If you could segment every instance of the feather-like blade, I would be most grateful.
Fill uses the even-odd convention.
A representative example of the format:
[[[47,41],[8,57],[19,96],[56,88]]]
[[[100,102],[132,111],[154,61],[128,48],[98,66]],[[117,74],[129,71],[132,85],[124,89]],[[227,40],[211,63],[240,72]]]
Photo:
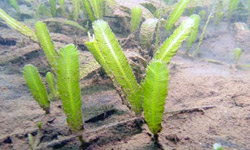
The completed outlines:
[[[79,17],[80,7],[80,0],[72,0],[73,5],[73,9],[74,21],[77,21]]]
[[[50,103],[48,99],[48,95],[45,86],[42,81],[38,71],[36,67],[32,65],[26,65],[23,69],[23,75],[26,82],[35,100],[37,101],[41,108],[42,108],[47,112],[45,113],[49,113]]]
[[[177,4],[173,11],[171,13],[168,19],[166,27],[166,30],[171,30],[176,22],[177,22],[186,8],[191,0],[180,0]]]
[[[91,40],[93,41],[89,41],[85,43],[88,49],[92,54],[95,58],[96,60],[102,67],[109,76],[112,75],[108,67],[107,62],[106,62],[104,57],[95,39]]]
[[[91,6],[91,4],[89,0],[82,0],[82,1],[84,5],[85,10],[84,8],[84,10],[88,15],[89,20],[93,22],[97,19],[96,18],[94,14],[93,10]]]
[[[229,0],[229,5],[228,14],[228,18],[231,19],[235,10],[236,10],[240,2],[240,0]]]
[[[56,0],[49,0],[50,8],[51,13],[52,17],[56,17],[57,12],[56,5]]]
[[[160,49],[156,52],[155,59],[160,60],[168,64],[174,55],[176,54],[182,43],[189,35],[194,25],[194,20],[191,18],[183,22],[174,32],[163,44]]]
[[[187,40],[187,48],[188,50],[192,47],[193,43],[197,40],[197,36],[199,31],[200,21],[201,19],[199,15],[198,15],[195,14],[190,17],[193,19],[194,19],[194,27],[193,27],[190,35],[188,39]]]
[[[142,23],[140,33],[140,43],[142,47],[142,48],[147,49],[149,49],[152,44],[153,40],[154,40],[154,36],[156,29],[158,21],[158,19],[154,19],[150,18],[151,19],[147,19]]]
[[[133,8],[131,14],[131,31],[132,33],[136,31],[139,27],[140,23],[142,19],[142,8],[138,6],[137,6]]]
[[[152,62],[151,62],[147,69],[146,76],[143,88],[144,90],[144,96],[143,107],[144,111],[145,119],[150,130],[153,134],[156,134],[161,131],[161,126],[162,118],[164,111],[165,100],[167,96],[168,92],[169,71],[166,67],[166,64],[161,61],[157,60]]]
[[[46,81],[47,81],[50,92],[49,97],[50,95],[50,100],[54,101],[55,100],[57,99],[57,92],[56,87],[54,74],[50,72],[49,71],[46,75]]]
[[[40,21],[38,21],[35,26],[36,32],[36,34],[44,51],[44,52],[49,63],[52,67],[55,71],[56,69],[56,63],[58,54],[57,53],[55,49],[53,41],[52,41],[45,23],[44,23]]]
[[[59,55],[57,66],[57,79],[59,95],[62,101],[64,111],[67,117],[67,122],[70,127],[75,131],[83,129],[82,128],[82,122],[81,101],[81,94],[79,83],[79,53],[77,49],[76,49],[74,45],[68,45],[60,50]]]
[[[95,34],[97,43],[109,67],[109,68],[113,75],[116,81],[119,83],[127,97],[127,98],[131,105],[133,110],[137,113],[141,113],[141,96],[140,92],[141,92],[140,88],[138,84],[131,68],[126,57],[125,56],[120,45],[115,37],[114,33],[111,30],[109,26],[106,21],[100,20],[98,20],[93,23],[93,27]]]
[[[103,18],[104,6],[105,5],[104,0],[89,0],[91,6],[94,13],[95,18],[98,19],[102,19]]]
[[[64,8],[65,0],[58,0],[58,2],[61,8]]]
[[[14,29],[18,31],[22,34],[28,37],[32,40],[36,42],[38,41],[38,39],[34,31],[30,28],[24,24],[20,22],[19,22],[13,18],[8,15],[5,11],[0,8],[0,18],[2,19],[10,26]]]
[[[17,13],[20,13],[20,10],[19,5],[17,1],[18,0],[9,0],[10,5],[15,9]]]
[[[92,54],[96,60],[101,66],[112,81],[114,86],[119,94],[120,96],[124,95],[124,93],[119,89],[121,88],[119,84],[115,79],[112,72],[111,71],[108,64],[107,63],[102,52],[101,53],[101,49],[99,48],[95,38],[93,37],[94,38],[89,40],[91,41],[85,43],[88,48],[88,49]],[[128,104],[128,103],[125,98],[124,100],[122,97],[121,97],[122,99],[123,104],[129,105]]]

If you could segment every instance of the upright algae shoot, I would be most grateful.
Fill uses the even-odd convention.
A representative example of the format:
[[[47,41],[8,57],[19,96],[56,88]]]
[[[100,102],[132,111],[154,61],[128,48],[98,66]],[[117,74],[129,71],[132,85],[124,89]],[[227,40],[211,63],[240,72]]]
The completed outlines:
[[[50,107],[50,102],[48,98],[48,94],[46,90],[45,85],[44,85],[37,69],[37,68],[32,65],[26,65],[23,69],[23,75],[26,82],[34,98],[43,110],[45,110],[46,113],[49,113]]]

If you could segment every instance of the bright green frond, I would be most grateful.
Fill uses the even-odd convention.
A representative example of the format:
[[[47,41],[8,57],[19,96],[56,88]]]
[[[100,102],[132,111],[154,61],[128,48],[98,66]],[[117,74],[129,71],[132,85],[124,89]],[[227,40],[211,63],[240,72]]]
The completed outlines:
[[[93,11],[91,4],[89,0],[82,0],[82,1],[84,5],[85,10],[84,8],[84,10],[88,15],[89,20],[92,22],[93,22],[97,19],[96,18]]]
[[[228,17],[230,20],[232,17],[233,13],[237,8],[240,2],[240,0],[229,0],[229,4]]]
[[[73,12],[74,20],[77,21],[79,17],[80,7],[80,0],[72,0],[73,6]]]
[[[42,108],[47,112],[45,113],[49,113],[50,103],[48,99],[48,95],[45,86],[42,81],[38,71],[36,67],[32,65],[26,65],[23,69],[23,75],[26,82],[34,98],[40,106]]]
[[[32,40],[36,42],[38,41],[37,37],[34,31],[27,26],[18,21],[11,17],[4,11],[0,8],[0,18],[2,19],[10,26],[21,33],[22,34],[28,37]]]
[[[49,71],[46,75],[46,81],[47,81],[50,92],[50,99],[52,100],[56,100],[57,98],[57,91],[56,87],[54,74],[50,72]]]
[[[166,64],[161,61],[157,60],[152,62],[151,62],[147,69],[145,80],[143,87],[144,91],[144,97],[143,106],[145,119],[150,130],[153,134],[158,134],[161,130],[161,126],[162,118],[164,111],[165,100],[167,96],[168,92],[169,71],[166,67]]]
[[[177,22],[186,8],[191,0],[180,0],[174,9],[171,13],[168,19],[166,27],[166,30],[171,30],[176,22]]]
[[[187,41],[187,47],[188,51],[192,46],[193,44],[197,39],[198,34],[199,30],[200,22],[201,19],[199,15],[197,15],[195,14],[190,17],[193,19],[194,19],[194,27],[193,27],[190,35]]]
[[[238,48],[235,48],[234,51],[234,59],[236,62],[237,63],[238,63],[240,58],[242,54],[242,49]]]
[[[183,22],[174,32],[163,44],[161,47],[156,53],[155,57],[154,57],[156,60],[160,60],[166,63],[167,64],[169,64],[170,61],[174,55],[175,55],[182,44],[182,43],[189,35],[194,25],[194,20],[191,18]]]
[[[106,21],[100,20],[98,20],[93,23],[93,27],[95,34],[97,43],[105,59],[107,64],[115,79],[120,85],[125,93],[127,97],[127,98],[131,105],[133,110],[137,113],[140,113],[141,109],[141,99],[140,88],[138,84],[131,68],[126,57],[125,56],[122,50],[122,49]]]
[[[57,10],[56,5],[56,0],[49,0],[50,8],[51,13],[52,17],[56,17]]]
[[[44,3],[41,3],[38,7],[37,5],[36,12],[36,17],[44,16],[48,17],[52,17],[52,15],[50,11]]]
[[[205,26],[204,26],[201,34],[199,40],[198,44],[195,50],[192,55],[193,56],[194,56],[199,52],[200,48],[201,45],[204,39],[207,29],[207,28],[212,17],[213,13],[210,13],[207,19]]]
[[[9,0],[10,5],[15,9],[17,13],[20,13],[20,10],[17,0]]]
[[[152,3],[148,2],[145,2],[147,3],[141,3],[142,6],[148,9],[151,13],[151,14],[155,14],[155,13],[157,10],[156,5],[155,7]]]
[[[224,13],[223,11],[224,5],[222,0],[219,0],[217,3],[217,5],[214,19],[214,23],[216,26],[223,17]]]
[[[132,33],[136,31],[139,27],[140,23],[142,19],[142,8],[137,6],[133,8],[131,14],[131,31]]]
[[[142,48],[146,49],[150,48],[150,47],[152,44],[158,21],[158,19],[146,19],[146,21],[142,23],[140,33],[140,43],[142,47]]]
[[[45,23],[38,21],[40,22],[37,22],[35,26],[36,32],[36,34],[45,53],[47,59],[49,63],[52,67],[55,71],[56,69],[56,65],[57,57],[58,55],[56,51],[53,43],[49,34],[49,32],[47,28]]]
[[[65,0],[58,0],[58,2],[61,8],[64,8]]]
[[[82,125],[81,98],[81,93],[79,83],[79,53],[77,49],[76,49],[74,45],[68,45],[60,50],[59,55],[57,66],[57,80],[59,95],[62,101],[64,111],[67,117],[67,122],[71,129],[76,130],[74,131],[80,130],[82,129]]]
[[[99,47],[98,46],[98,45],[95,39],[91,39],[93,40],[85,43],[88,49],[92,54],[97,61],[102,67],[109,76],[113,74],[109,71],[108,65]]]
[[[104,4],[105,6],[104,0],[89,0],[91,6],[94,13],[95,18],[98,19],[102,19],[103,17],[104,7],[105,9]]]

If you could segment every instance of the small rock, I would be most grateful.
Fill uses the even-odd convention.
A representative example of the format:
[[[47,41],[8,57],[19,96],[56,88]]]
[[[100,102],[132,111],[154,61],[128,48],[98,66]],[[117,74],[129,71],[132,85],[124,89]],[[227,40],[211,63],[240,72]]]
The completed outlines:
[[[165,138],[170,141],[176,144],[180,141],[180,138],[175,134],[169,134],[171,135],[167,135]]]
[[[6,143],[11,144],[12,142],[12,138],[8,136],[3,142]]]

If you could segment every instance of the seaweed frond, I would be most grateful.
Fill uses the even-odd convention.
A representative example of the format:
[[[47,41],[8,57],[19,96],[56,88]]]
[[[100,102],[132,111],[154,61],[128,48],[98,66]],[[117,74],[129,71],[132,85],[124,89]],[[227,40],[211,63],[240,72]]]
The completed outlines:
[[[54,74],[50,72],[49,71],[46,75],[46,81],[47,81],[50,92],[49,97],[51,101],[53,101],[57,99],[58,97],[57,88],[56,87]]]
[[[180,0],[177,4],[174,9],[171,13],[168,19],[166,26],[166,30],[168,31],[172,29],[174,25],[179,19],[186,8],[191,0]]]
[[[47,59],[49,63],[52,67],[54,70],[55,72],[56,68],[56,63],[58,54],[57,53],[55,49],[53,41],[52,41],[45,23],[44,23],[40,21],[38,21],[35,26],[36,32],[36,34],[40,42],[41,46],[43,49]]]
[[[195,15],[193,15],[190,17],[194,19],[194,27],[193,27],[190,35],[188,39],[187,40],[187,52],[185,53],[188,53],[193,44],[197,39],[198,34],[200,25],[200,21],[201,19],[199,15],[193,14]]]
[[[159,20],[157,19],[153,19],[153,18],[151,19],[147,19],[142,23],[140,31],[140,43],[142,47],[142,48],[147,49],[149,49],[152,44],[156,30],[157,24]]]
[[[8,15],[5,11],[0,8],[0,18],[2,19],[10,26],[14,29],[18,31],[22,34],[26,36],[32,40],[36,42],[38,42],[38,39],[34,31],[30,28],[24,24],[20,22],[19,22],[13,18]]]
[[[163,44],[159,50],[157,50],[156,55],[155,53],[154,59],[163,61],[164,62],[167,64],[169,64],[171,59],[175,55],[182,44],[183,41],[189,36],[192,29],[194,25],[194,19],[190,18],[189,18],[180,25],[174,32]]]
[[[239,4],[240,0],[229,0],[229,4],[228,15],[228,19],[231,19],[235,10],[236,10]]]
[[[164,111],[165,102],[168,92],[169,71],[168,70],[165,63],[161,61],[157,60],[156,61],[152,61],[147,68],[145,80],[143,84],[144,94],[143,107],[145,119],[150,131],[155,135],[159,133],[161,130],[161,124]]]
[[[63,109],[67,117],[67,122],[69,126],[70,126],[72,130],[77,131],[81,130],[83,127],[81,106],[82,108],[81,99],[81,92],[79,82],[79,52],[75,47],[74,45],[69,45],[59,50],[59,56],[57,62],[56,72],[57,74],[57,82],[59,95],[63,105]]]
[[[26,65],[23,69],[23,75],[26,82],[34,98],[40,106],[42,109],[46,111],[46,113],[49,113],[50,103],[50,101],[48,99],[48,95],[44,84],[43,83],[39,73],[36,67],[32,65]]]
[[[237,65],[242,54],[242,49],[238,48],[235,48],[234,51],[234,59],[236,63]]]
[[[102,20],[98,20],[93,23],[93,27],[97,43],[106,62],[116,81],[121,87],[126,95],[127,98],[133,110],[138,114],[141,112],[142,105],[141,104],[141,96],[140,91],[141,93],[140,87],[137,82],[132,70],[128,62],[127,58],[126,58],[120,45],[115,37],[114,33],[113,33],[108,24],[108,23]]]
[[[72,0],[73,6],[73,16],[75,21],[77,21],[79,17],[80,7],[80,0]]]
[[[142,8],[137,6],[138,7],[134,7],[132,10],[131,15],[131,32],[134,33],[139,27],[140,23],[142,19]]]
[[[10,5],[15,9],[17,13],[20,13],[20,10],[17,0],[9,0]]]
[[[52,17],[56,17],[57,11],[56,5],[56,1],[54,0],[49,0],[50,8],[51,13]]]
[[[199,52],[200,48],[201,45],[205,36],[207,29],[209,23],[212,17],[212,13],[211,12],[207,19],[206,23],[204,27],[201,35],[199,39],[199,42],[195,50],[192,55],[193,56],[194,56]]]

